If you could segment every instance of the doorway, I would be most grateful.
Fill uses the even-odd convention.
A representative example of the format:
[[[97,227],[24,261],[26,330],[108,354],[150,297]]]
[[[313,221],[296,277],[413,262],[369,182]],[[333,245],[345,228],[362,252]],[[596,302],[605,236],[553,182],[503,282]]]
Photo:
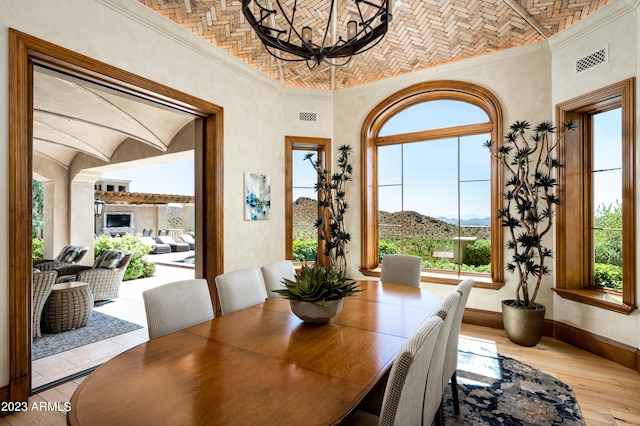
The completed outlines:
[[[10,242],[9,276],[10,376],[8,399],[12,401],[27,401],[31,390],[31,252],[31,210],[33,137],[33,79],[34,65],[40,65],[141,97],[150,101],[202,117],[203,125],[202,143],[194,147],[195,163],[196,228],[202,232],[201,255],[196,259],[195,276],[205,278],[209,283],[214,310],[220,312],[213,278],[223,272],[223,190],[222,186],[223,168],[222,108],[209,102],[181,92],[12,29],[9,30],[9,86],[10,111],[9,130],[9,227],[7,236]],[[206,222],[204,217],[220,219]]]

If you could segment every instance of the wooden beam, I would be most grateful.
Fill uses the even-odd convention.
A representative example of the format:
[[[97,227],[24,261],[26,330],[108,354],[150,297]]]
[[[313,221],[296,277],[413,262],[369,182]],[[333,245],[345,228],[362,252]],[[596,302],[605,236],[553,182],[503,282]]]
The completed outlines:
[[[503,1],[528,23],[541,35],[547,39],[550,35],[549,31],[534,17],[516,0],[505,0]]]

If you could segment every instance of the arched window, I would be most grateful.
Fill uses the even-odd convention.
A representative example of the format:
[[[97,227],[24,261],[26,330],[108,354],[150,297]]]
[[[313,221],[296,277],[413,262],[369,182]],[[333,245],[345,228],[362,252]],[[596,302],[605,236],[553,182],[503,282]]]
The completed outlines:
[[[502,119],[500,107],[495,97],[484,88],[468,83],[453,81],[433,81],[412,86],[391,96],[374,108],[365,121],[362,134],[362,190],[363,228],[362,273],[376,276],[383,255],[389,253],[404,253],[422,256],[424,280],[445,283],[458,283],[461,278],[472,275],[480,286],[496,287],[502,285],[503,277],[502,230],[495,214],[501,206],[502,173],[500,165],[482,144],[488,139],[502,143]]]

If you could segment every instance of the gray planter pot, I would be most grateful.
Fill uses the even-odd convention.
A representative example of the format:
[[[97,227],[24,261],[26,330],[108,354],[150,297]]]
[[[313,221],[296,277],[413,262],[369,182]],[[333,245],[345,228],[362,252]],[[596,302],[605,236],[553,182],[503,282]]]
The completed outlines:
[[[294,314],[305,322],[307,323],[320,324],[327,323],[331,318],[339,313],[342,310],[344,298],[336,300],[328,301],[326,307],[318,305],[313,303],[300,301],[290,300],[291,309]]]
[[[543,334],[544,320],[546,309],[544,305],[535,303],[532,308],[525,308],[521,306],[517,306],[515,300],[502,300],[502,307],[503,323],[507,335],[511,341],[517,344],[530,347],[538,344]]]

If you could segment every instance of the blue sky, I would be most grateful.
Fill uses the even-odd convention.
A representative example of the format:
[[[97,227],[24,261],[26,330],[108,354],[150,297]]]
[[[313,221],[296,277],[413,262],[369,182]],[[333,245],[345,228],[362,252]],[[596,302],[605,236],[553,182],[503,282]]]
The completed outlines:
[[[175,162],[165,163],[115,171],[105,173],[102,178],[111,178],[131,180],[130,187],[131,192],[183,195],[194,196],[194,164],[193,160],[182,160]]]
[[[399,145],[380,148],[379,154],[380,170],[380,209],[391,212],[400,210],[402,195],[398,187],[385,186],[400,183],[402,179],[402,157],[404,157],[404,210],[411,210],[435,217],[442,216],[457,217],[457,184],[458,178],[456,165],[457,139],[449,139],[435,142],[406,144],[403,149]],[[596,137],[595,152],[597,162],[594,168],[608,170],[596,176],[594,194],[596,205],[603,203],[608,204],[621,199],[620,180],[620,171],[615,169],[621,167],[621,135],[617,123],[621,123],[620,110],[615,110],[597,115],[594,124]],[[193,160],[178,161],[105,173],[104,177],[132,180],[129,188],[133,192],[141,192],[186,195],[194,195],[194,171]],[[436,101],[430,105],[419,104],[390,119],[383,129],[382,134],[394,134],[461,124],[487,121],[487,116],[478,108],[470,106],[463,111],[456,110],[453,101]],[[488,166],[485,161],[487,153],[482,145],[488,135],[461,138],[461,180],[479,180],[488,178]],[[466,182],[461,185],[461,218],[484,217],[490,216],[489,182]],[[294,185],[308,185],[308,188],[294,188],[293,199],[303,196],[315,199],[315,192],[312,187],[316,173],[308,162],[303,160],[306,151],[293,151]]]

